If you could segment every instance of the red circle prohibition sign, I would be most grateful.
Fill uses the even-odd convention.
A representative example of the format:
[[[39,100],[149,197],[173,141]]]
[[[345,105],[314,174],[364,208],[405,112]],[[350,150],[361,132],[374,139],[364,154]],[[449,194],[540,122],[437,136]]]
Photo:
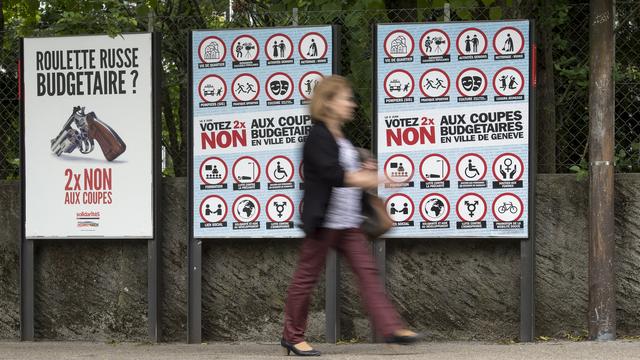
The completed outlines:
[[[294,204],[292,199],[288,196],[284,194],[277,194],[271,197],[270,197],[268,201],[267,202],[267,208],[266,213],[268,218],[273,222],[286,222],[290,221],[294,214],[295,210]],[[279,220],[273,219],[269,213],[268,208],[272,201],[272,200],[277,197],[283,197],[287,199],[292,208],[290,216],[286,219],[282,220]]]
[[[517,221],[521,218],[524,213],[524,204],[520,197],[513,193],[503,193],[496,197],[492,205],[492,211],[494,218],[502,222],[506,222],[505,220],[501,219],[495,211],[495,206],[497,201],[501,198],[505,196],[511,196],[515,198],[519,202],[520,206],[520,212],[517,217],[513,220],[511,221]]]
[[[392,58],[396,57],[400,58],[404,57],[408,57],[412,55],[414,50],[414,40],[413,38],[407,31],[403,30],[396,30],[391,32],[385,37],[383,44],[383,46],[384,50],[388,58]],[[403,56],[394,56],[388,52],[386,44],[389,39],[389,37],[397,33],[401,33],[407,36],[411,45],[407,52],[407,55]]]
[[[269,172],[269,167],[272,162],[277,159],[283,159],[290,164],[291,170],[291,174],[289,174],[287,179],[283,181],[278,181],[281,182],[289,182],[293,178],[294,174],[295,171],[293,162],[287,157],[282,155],[277,155],[272,158],[267,162],[266,169],[266,173],[268,180],[272,183],[276,183]]]
[[[407,217],[399,222],[405,221],[409,221],[413,216],[415,211],[415,206],[411,198],[405,194],[401,193],[395,193],[388,197],[386,201],[385,202],[385,208],[387,208],[390,201],[395,197],[401,197],[406,199],[411,205],[411,210]]]
[[[447,180],[450,174],[451,167],[449,162],[447,158],[440,154],[435,154],[435,153],[427,156],[423,158],[421,162],[419,167],[420,171],[419,171],[422,178],[425,182],[434,181],[427,178],[426,177],[422,170],[423,165],[426,160],[432,157],[436,157],[442,159],[443,162],[447,164],[447,171],[444,175],[441,181],[443,181]]]
[[[424,39],[428,34],[433,33],[439,33],[443,34],[446,39],[447,43],[447,45],[445,51],[441,54],[446,56],[449,52],[450,48],[450,39],[447,33],[444,31],[440,29],[432,29],[427,31],[421,36],[420,43],[420,49],[423,55],[426,56],[433,56],[426,53],[423,48],[422,45],[424,43]]]
[[[243,101],[236,96],[235,91],[233,91],[233,88],[239,78],[245,76],[251,77],[255,82],[257,86],[256,87],[256,94],[250,99],[245,101],[251,101],[255,100],[258,96],[260,92],[260,87],[258,79],[253,75],[248,73],[242,73],[235,77],[232,82],[232,94],[234,98],[238,101]]]
[[[431,95],[427,94],[425,89],[423,89],[423,81],[424,79],[427,75],[428,74],[432,72],[437,72],[443,74],[447,80],[447,86],[445,90],[440,96],[445,96],[448,94],[450,87],[450,79],[447,73],[444,71],[438,68],[434,68],[424,72],[420,79],[420,89],[423,94],[427,97],[432,97]]]
[[[447,210],[441,220],[435,220],[437,221],[441,221],[445,219],[449,216],[450,212],[450,204],[448,200],[444,195],[437,193],[431,193],[429,194],[428,194],[424,197],[423,198],[420,203],[420,213],[423,219],[428,222],[433,222],[433,221],[426,218],[422,212],[422,211],[424,204],[428,199],[433,198],[439,198],[445,202],[447,206]]]
[[[496,93],[501,96],[515,96],[520,94],[524,88],[524,81],[525,83],[524,75],[517,68],[508,66],[509,67],[504,67],[497,71],[494,75],[492,82],[492,84]],[[519,75],[520,79],[520,84],[519,88],[517,92],[511,95],[506,95],[499,91],[495,84],[497,77],[503,70],[510,70],[514,71]]]
[[[484,45],[483,49],[477,54],[473,55],[478,55],[485,54],[486,50],[487,50],[488,42],[487,37],[483,31],[477,28],[473,27],[464,30],[459,34],[456,40],[456,46],[457,50],[460,55],[470,55],[463,52],[462,52],[459,46],[459,41],[461,37],[464,34],[468,31],[475,31],[479,33],[480,33],[484,40]]]
[[[222,62],[226,56],[226,46],[223,40],[216,36],[208,36],[201,41],[198,48],[198,55],[201,61],[201,63],[209,63],[202,57],[201,53],[201,49],[204,43],[209,40],[213,39],[216,40],[222,45],[223,53],[219,60],[218,61],[210,62],[213,63]]]
[[[271,79],[277,75],[282,75],[286,77],[290,84],[291,88],[289,93],[287,97],[279,100],[288,100],[293,95],[294,89],[294,84],[292,78],[287,74],[283,72],[278,72],[274,73],[270,76],[269,77],[265,83],[265,91],[268,97],[272,100],[276,101],[278,99],[274,99],[271,95],[269,91],[269,86]]]
[[[290,37],[287,35],[283,33],[277,33],[272,35],[267,39],[267,40],[265,44],[265,50],[267,57],[269,60],[273,60],[272,55],[269,50],[269,45],[272,39],[278,36],[284,37],[287,41],[289,44],[291,49],[288,56],[283,60],[290,59],[292,56],[294,51],[293,50],[293,43]]]
[[[244,159],[252,160],[251,161],[255,164],[257,169],[257,173],[253,182],[252,180],[252,184],[258,182],[260,175],[261,169],[260,171],[260,166],[257,160],[254,158],[250,156],[242,156],[235,161],[232,167],[232,172],[233,178],[235,183],[239,183],[241,182],[237,179],[236,172],[236,167],[239,162]]]
[[[483,71],[477,68],[471,67],[472,68],[467,68],[460,72],[457,77],[456,80],[456,87],[459,94],[466,96],[472,96],[467,94],[461,89],[459,84],[460,78],[466,71],[473,70],[479,72],[483,78],[483,87],[481,91],[481,92],[474,96],[482,96],[486,90],[487,86],[487,81],[488,83],[487,77]]]
[[[396,183],[404,182],[407,181],[411,180],[414,174],[415,170],[415,166],[412,160],[407,156],[403,154],[395,154],[391,156],[385,161],[384,168],[385,177],[390,181]],[[386,173],[387,166],[391,160],[392,159],[397,157],[400,157],[406,160],[411,164],[412,170],[405,181],[399,181],[399,182],[392,180],[387,172]]]
[[[300,39],[298,48],[299,54],[303,59],[308,59],[303,52],[302,48],[302,44],[305,39],[310,36],[314,35],[320,38],[324,44],[324,50],[322,54],[317,58],[321,59],[325,57],[328,50],[328,44],[324,36],[321,34],[317,32],[311,32],[306,34]]]
[[[485,218],[487,211],[487,205],[485,199],[480,195],[476,193],[467,193],[460,197],[456,203],[456,213],[459,219],[463,220],[464,221],[471,222],[472,220],[467,219],[461,215],[458,209],[461,201],[467,196],[475,196],[479,198],[482,202],[484,206],[484,210],[482,215],[476,220],[474,221],[481,221]]]
[[[234,218],[239,222],[250,222],[254,221],[259,217],[260,211],[260,204],[257,199],[253,196],[248,194],[244,194],[237,197],[234,202],[233,201],[232,207],[234,211],[232,213]],[[236,207],[236,205],[240,199],[244,199],[242,198],[248,198],[252,200],[255,204],[257,208],[257,212],[255,216],[251,219],[246,221],[239,219],[235,211]]]
[[[200,179],[201,179],[203,183],[208,184],[219,184],[224,183],[227,177],[228,173],[228,168],[226,164],[223,160],[218,157],[207,157],[201,164],[199,170]],[[204,164],[210,160],[217,160],[222,163],[224,167],[225,173],[224,177],[218,182],[214,183],[212,183],[208,181],[202,176],[203,168]]]
[[[463,181],[467,181],[462,177],[459,171],[459,165],[462,160],[468,157],[473,156],[474,156],[480,159],[484,165],[484,170],[480,178],[473,181],[478,181],[482,180],[486,176],[487,170],[487,164],[485,159],[480,155],[476,153],[468,153],[464,155],[457,161],[456,166],[456,173],[459,179]]]
[[[520,30],[514,27],[508,26],[502,28],[498,30],[494,36],[493,41],[493,46],[495,53],[501,55],[506,55],[500,51],[499,48],[496,43],[498,36],[502,31],[511,30],[515,31],[520,37],[521,39],[521,44],[520,48],[513,54],[520,54],[522,51],[524,47],[525,41],[524,36]]]
[[[198,88],[199,94],[201,98],[204,102],[211,102],[205,98],[203,93],[202,90],[202,85],[205,80],[212,77],[219,79],[223,85],[223,89],[224,89],[222,96],[216,101],[221,101],[225,98],[227,91],[227,86],[225,81],[221,77],[213,74],[203,77],[199,83]]]
[[[383,83],[385,92],[389,98],[402,98],[390,94],[387,86],[387,82],[389,78],[392,74],[398,73],[402,73],[406,74],[409,78],[411,83],[411,87],[407,94],[403,97],[409,97],[413,93],[415,84],[414,85],[414,80],[410,73],[408,71],[400,69],[397,69],[390,72],[386,75]]]
[[[248,61],[252,61],[257,59],[259,52],[259,43],[253,36],[246,34],[236,37],[233,41],[232,43],[232,47],[239,39],[243,38],[247,38],[251,39],[256,46],[255,53],[255,54],[252,58],[247,60]],[[231,53],[232,57],[235,61],[241,61],[236,57],[235,53],[235,49],[231,49]]]
[[[206,197],[202,200],[202,201],[199,208],[199,212],[201,217],[205,222],[206,223],[210,223],[205,217],[202,210],[202,207],[206,200],[212,198],[216,198],[220,200],[224,205],[224,213],[221,218],[218,222],[219,222],[223,221],[226,217],[228,213],[228,207],[225,201],[221,196],[215,195],[210,195]]]
[[[304,99],[308,100],[312,99],[306,95],[302,90],[302,82],[305,78],[308,75],[315,74],[320,75],[321,78],[325,78],[324,77],[320,72],[316,71],[312,71],[305,73],[300,79],[298,85],[299,92]]]

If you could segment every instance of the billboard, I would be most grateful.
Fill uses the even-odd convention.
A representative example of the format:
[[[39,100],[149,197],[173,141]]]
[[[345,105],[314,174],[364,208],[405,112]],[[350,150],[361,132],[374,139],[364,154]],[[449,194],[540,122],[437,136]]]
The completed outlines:
[[[315,86],[323,77],[333,73],[334,36],[332,26],[192,31],[191,46],[192,117],[191,130],[192,149],[191,176],[193,238],[254,237],[300,237],[304,234],[298,226],[304,180],[301,167],[301,149],[311,125],[308,107]]]
[[[386,237],[500,237],[523,238],[528,237],[530,156],[531,50],[529,20],[518,21],[403,24],[380,24],[376,25],[375,100],[376,106],[375,135],[380,174],[385,180],[377,192],[386,199],[387,210],[395,225]]]
[[[44,38],[25,38],[23,44],[22,70],[23,92],[23,163],[25,207],[25,238],[65,238],[70,237],[93,238],[153,238],[153,123],[152,34],[126,34],[112,38],[108,36],[83,36]]]

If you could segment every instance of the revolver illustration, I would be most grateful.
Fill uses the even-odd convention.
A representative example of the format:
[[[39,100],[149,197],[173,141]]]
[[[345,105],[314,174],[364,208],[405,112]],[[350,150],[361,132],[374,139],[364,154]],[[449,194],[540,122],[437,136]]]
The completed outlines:
[[[94,141],[97,141],[105,157],[108,161],[112,161],[126,151],[126,144],[112,128],[99,119],[93,111],[85,115],[85,107],[76,106],[60,132],[55,138],[51,140],[51,151],[58,156],[64,153],[70,153],[77,149],[83,154],[87,154],[94,150]],[[75,128],[71,126],[75,124]]]

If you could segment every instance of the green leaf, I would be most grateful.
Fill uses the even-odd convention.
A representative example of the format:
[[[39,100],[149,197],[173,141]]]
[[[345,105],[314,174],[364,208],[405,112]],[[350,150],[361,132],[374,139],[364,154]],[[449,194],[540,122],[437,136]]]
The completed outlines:
[[[489,12],[489,16],[491,20],[498,20],[502,19],[502,8],[500,7],[491,7]]]
[[[472,19],[472,15],[470,11],[466,9],[456,9],[456,13],[460,19],[465,20],[470,20]]]

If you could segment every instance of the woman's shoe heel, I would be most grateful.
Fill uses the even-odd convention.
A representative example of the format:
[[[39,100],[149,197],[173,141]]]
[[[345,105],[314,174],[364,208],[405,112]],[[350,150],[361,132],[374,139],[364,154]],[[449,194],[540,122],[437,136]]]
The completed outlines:
[[[287,348],[283,347],[283,352],[285,356],[289,356],[291,351],[289,348]]]
[[[308,350],[306,351],[297,349],[294,344],[290,343],[283,339],[281,339],[281,346],[284,348],[286,356],[289,356],[291,351],[292,352],[298,356],[319,356],[321,355],[320,351],[314,349]]]

